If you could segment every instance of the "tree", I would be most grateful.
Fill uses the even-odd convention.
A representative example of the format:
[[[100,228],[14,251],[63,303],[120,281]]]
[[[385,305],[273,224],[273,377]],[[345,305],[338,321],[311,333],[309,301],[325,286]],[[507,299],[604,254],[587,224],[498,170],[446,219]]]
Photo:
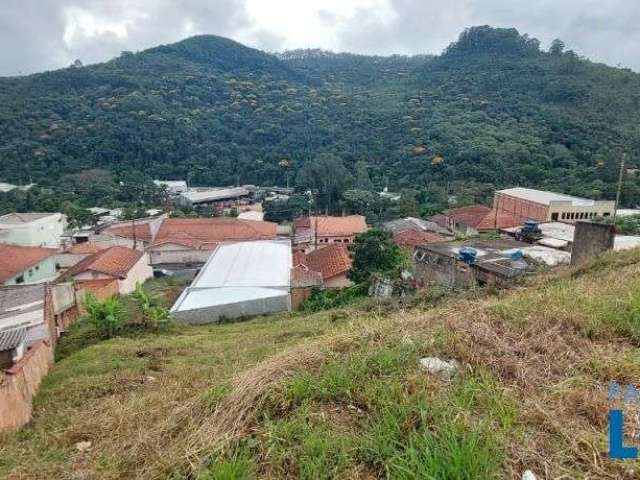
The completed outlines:
[[[355,165],[355,188],[361,190],[370,191],[374,191],[374,185],[369,176],[367,163],[363,161],[358,161]]]
[[[554,39],[551,44],[549,51],[552,55],[556,55],[558,56],[562,55],[563,51],[564,51],[565,45],[563,41],[559,39]]]
[[[365,284],[369,282],[372,274],[377,273],[389,278],[394,279],[399,278],[402,271],[408,267],[408,257],[404,250],[394,243],[391,233],[380,229],[372,229],[356,237],[352,247],[352,266],[348,277],[357,284]]]
[[[297,183],[299,187],[317,192],[318,202],[319,207],[326,210],[330,213],[335,213],[339,212],[340,200],[344,191],[351,182],[351,176],[349,172],[345,167],[340,159],[331,155],[324,154],[317,157],[311,162],[306,163],[303,168],[298,172]]]

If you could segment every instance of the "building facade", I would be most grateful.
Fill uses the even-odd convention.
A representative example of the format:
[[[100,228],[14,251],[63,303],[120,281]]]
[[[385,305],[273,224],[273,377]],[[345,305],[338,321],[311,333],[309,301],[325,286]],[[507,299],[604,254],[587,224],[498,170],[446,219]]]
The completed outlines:
[[[61,244],[61,239],[67,226],[66,217],[60,213],[10,213],[0,217],[0,242],[25,246],[58,248]]]
[[[615,209],[615,201],[599,201],[545,191],[517,187],[494,192],[494,209],[516,216],[523,221],[534,220],[541,222],[558,221],[572,223],[578,220],[588,220],[597,217],[604,217],[613,216]]]
[[[9,285],[32,284],[40,283],[54,280],[58,275],[56,259],[57,250],[37,247],[29,247],[5,244],[0,244],[0,285]]]

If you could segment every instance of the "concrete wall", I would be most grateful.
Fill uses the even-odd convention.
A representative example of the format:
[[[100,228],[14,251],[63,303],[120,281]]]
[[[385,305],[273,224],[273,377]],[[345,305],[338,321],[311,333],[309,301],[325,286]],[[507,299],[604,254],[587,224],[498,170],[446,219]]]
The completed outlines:
[[[56,256],[55,255],[45,259],[38,264],[34,266],[22,273],[4,282],[4,285],[31,284],[41,283],[54,280],[58,274],[56,267]],[[20,282],[17,281],[22,276],[24,281]]]
[[[201,324],[218,322],[223,319],[231,319],[248,316],[264,315],[266,314],[284,312],[291,310],[291,296],[287,293],[280,296],[254,300],[209,307],[200,309],[175,312],[171,314],[177,321],[194,324]]]
[[[351,286],[353,283],[347,278],[347,274],[345,273],[333,277],[324,281],[322,285],[326,288],[341,288]]]
[[[0,430],[11,430],[16,429],[28,423],[32,417],[32,402],[42,379],[47,373],[53,362],[53,350],[49,342],[40,342],[31,348],[23,358],[10,368],[0,372]]]
[[[25,224],[9,225],[0,225],[0,241],[10,243],[26,246],[59,247],[61,243],[61,237],[66,228],[66,217],[61,214],[54,214]]]
[[[476,286],[475,272],[473,267],[452,257],[438,254],[434,252],[427,252],[420,250],[416,250],[414,257],[414,266],[416,279],[423,285],[439,285],[448,287],[465,288],[470,288]],[[425,254],[421,259],[417,258],[420,254]]]
[[[152,247],[148,249],[151,265],[174,264],[204,264],[212,254],[214,250],[197,250],[175,245],[159,245],[161,246]]]
[[[308,300],[313,292],[313,287],[296,287],[291,289],[291,307],[293,310],[297,310],[301,308],[305,301]]]
[[[572,248],[571,265],[580,265],[585,263],[600,253],[607,250],[613,249],[615,234],[615,229],[613,225],[601,224],[586,222],[577,222],[575,226],[574,236]]]

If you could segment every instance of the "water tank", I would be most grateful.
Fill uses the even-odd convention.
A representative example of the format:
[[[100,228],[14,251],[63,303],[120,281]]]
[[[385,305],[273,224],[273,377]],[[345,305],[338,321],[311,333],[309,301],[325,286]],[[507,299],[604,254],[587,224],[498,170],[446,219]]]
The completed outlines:
[[[477,253],[476,249],[469,247],[463,247],[459,249],[458,255],[458,259],[468,264],[474,263]]]
[[[512,261],[518,261],[523,259],[524,255],[522,250],[520,249],[516,249],[512,251],[509,255]]]

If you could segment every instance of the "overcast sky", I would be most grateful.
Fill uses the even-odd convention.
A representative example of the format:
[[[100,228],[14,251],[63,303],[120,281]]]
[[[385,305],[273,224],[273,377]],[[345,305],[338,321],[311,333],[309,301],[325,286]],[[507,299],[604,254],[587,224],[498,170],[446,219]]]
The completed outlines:
[[[248,45],[270,51],[298,48],[320,47],[329,50],[373,54],[393,54],[438,53],[466,27],[485,24],[504,27],[515,27],[521,32],[540,39],[545,49],[554,38],[561,38],[569,48],[593,60],[640,70],[640,9],[636,0],[287,0],[0,0],[0,75],[24,74],[64,67],[79,59],[86,64],[109,60],[124,50],[135,51],[205,33],[229,37]]]

